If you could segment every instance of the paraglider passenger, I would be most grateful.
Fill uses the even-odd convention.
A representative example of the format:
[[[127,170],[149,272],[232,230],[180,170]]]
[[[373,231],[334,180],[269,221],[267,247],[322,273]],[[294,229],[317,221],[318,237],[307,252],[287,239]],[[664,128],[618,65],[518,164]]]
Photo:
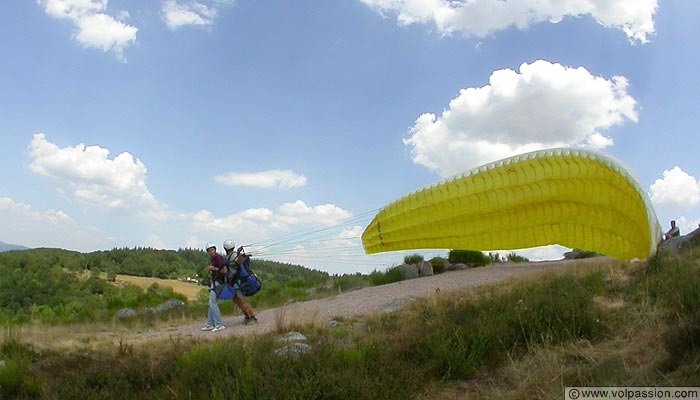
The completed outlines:
[[[235,288],[237,287],[236,283],[238,279],[240,267],[243,263],[243,258],[241,254],[243,247],[239,247],[238,251],[234,253],[235,245],[232,240],[227,240],[222,244],[226,252],[226,258],[228,262],[229,274],[230,278],[229,281]],[[234,303],[244,314],[244,324],[255,323],[257,319],[251,307],[247,304],[243,295],[240,289],[235,290],[235,295],[232,299]]]
[[[207,268],[211,275],[209,285],[209,303],[207,317],[207,323],[201,330],[216,332],[225,329],[223,322],[221,313],[217,301],[216,287],[224,283],[224,279],[227,272],[227,268],[223,257],[217,253],[215,245],[211,242],[206,244],[206,250],[210,258],[210,263]]]
[[[675,237],[680,236],[680,231],[678,227],[676,226],[676,222],[677,221],[673,220],[669,223],[671,224],[671,228],[665,233],[665,235],[664,239],[667,240],[671,238],[671,237]]]

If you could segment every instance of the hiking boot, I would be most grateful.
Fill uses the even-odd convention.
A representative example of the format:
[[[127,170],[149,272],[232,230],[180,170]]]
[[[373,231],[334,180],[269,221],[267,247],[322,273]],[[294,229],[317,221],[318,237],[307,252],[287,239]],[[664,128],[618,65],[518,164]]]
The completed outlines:
[[[243,323],[245,324],[243,325],[253,324],[258,322],[257,318],[254,316],[248,316],[246,315]]]
[[[220,325],[215,327],[210,331],[214,332],[217,332],[225,329],[226,327],[224,325]]]
[[[202,331],[212,331],[215,327],[211,325],[205,325],[202,329]]]

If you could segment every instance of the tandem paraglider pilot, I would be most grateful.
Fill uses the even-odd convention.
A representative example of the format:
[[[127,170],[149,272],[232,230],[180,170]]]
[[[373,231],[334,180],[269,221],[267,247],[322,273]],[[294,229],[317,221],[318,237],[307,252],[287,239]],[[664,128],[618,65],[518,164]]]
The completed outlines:
[[[227,276],[227,283],[232,283],[236,289],[232,299],[234,303],[244,314],[244,324],[256,323],[257,319],[251,307],[248,305],[240,288],[240,283],[241,269],[244,264],[242,253],[244,247],[240,246],[236,252],[233,240],[224,240],[223,246],[226,252],[225,260],[227,261],[227,266],[229,270]]]
[[[220,309],[218,305],[216,290],[217,286],[224,284],[224,278],[227,272],[227,268],[224,258],[218,253],[215,244],[211,242],[206,244],[206,250],[210,258],[210,263],[207,268],[211,275],[209,286],[209,301],[207,319],[207,323],[201,330],[216,332],[225,329]]]

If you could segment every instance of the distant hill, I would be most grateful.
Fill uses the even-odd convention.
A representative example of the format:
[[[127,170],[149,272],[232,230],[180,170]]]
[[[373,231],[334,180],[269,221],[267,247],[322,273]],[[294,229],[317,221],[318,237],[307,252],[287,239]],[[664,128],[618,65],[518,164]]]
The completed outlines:
[[[17,250],[29,250],[30,248],[24,246],[11,244],[5,243],[1,241],[0,242],[0,252],[12,251]]]

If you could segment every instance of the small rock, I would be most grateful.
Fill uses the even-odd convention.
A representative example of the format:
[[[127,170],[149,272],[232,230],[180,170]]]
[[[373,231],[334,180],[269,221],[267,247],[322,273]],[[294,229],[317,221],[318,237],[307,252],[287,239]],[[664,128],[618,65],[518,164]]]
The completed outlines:
[[[304,354],[306,354],[312,351],[312,347],[305,343],[294,343],[275,350],[274,353],[278,356],[282,357],[289,356],[294,357],[298,357]]]
[[[125,308],[118,311],[115,315],[115,317],[120,319],[127,318],[133,318],[137,316],[137,312],[133,309],[129,308]]]
[[[343,325],[342,323],[336,320],[332,320],[327,323],[327,328],[335,328],[339,327]]]
[[[406,298],[402,299],[394,299],[384,304],[380,309],[384,312],[393,312],[398,310],[402,308],[407,304],[414,301],[414,299],[412,298]]]

